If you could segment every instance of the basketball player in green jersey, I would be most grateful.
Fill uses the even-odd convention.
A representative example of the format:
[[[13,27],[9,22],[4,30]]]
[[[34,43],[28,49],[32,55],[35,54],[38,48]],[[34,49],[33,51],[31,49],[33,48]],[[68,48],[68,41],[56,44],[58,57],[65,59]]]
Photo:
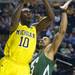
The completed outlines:
[[[46,37],[43,37],[41,41],[42,41],[43,49],[43,50],[39,56],[31,63],[31,67],[32,71],[31,69],[32,74],[30,75],[52,75],[53,70],[54,68],[54,64],[53,59],[54,61],[54,56],[56,53],[58,49],[58,48],[60,45],[66,32],[68,22],[67,24],[67,15],[66,11],[68,7],[72,0],[68,0],[70,1],[67,1],[64,5],[60,7],[63,11],[62,12],[62,17],[60,25],[59,32],[56,34],[54,39],[52,43],[51,42],[50,38]]]

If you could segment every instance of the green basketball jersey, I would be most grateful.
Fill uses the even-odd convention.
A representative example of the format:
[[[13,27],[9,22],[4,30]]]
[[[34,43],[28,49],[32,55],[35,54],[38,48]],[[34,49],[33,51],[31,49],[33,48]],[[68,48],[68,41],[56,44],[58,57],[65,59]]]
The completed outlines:
[[[52,75],[52,74],[54,67],[54,62],[49,59],[45,56],[43,52],[42,52],[39,57],[36,58],[33,62],[37,63],[33,65],[35,66],[32,68],[34,68],[32,74],[33,75]]]

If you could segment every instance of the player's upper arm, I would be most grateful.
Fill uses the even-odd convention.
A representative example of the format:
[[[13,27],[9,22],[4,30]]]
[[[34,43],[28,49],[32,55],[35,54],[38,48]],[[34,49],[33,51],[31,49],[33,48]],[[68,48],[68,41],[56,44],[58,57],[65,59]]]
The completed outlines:
[[[63,33],[58,32],[55,36],[55,39],[54,39],[49,51],[49,55],[51,52],[54,56],[55,55],[62,41],[64,37],[64,33],[65,35],[64,31]]]
[[[11,33],[16,30],[17,27],[19,23],[18,21],[19,21],[21,10],[23,7],[23,3],[20,3],[14,11],[11,17],[12,20],[10,30]]]

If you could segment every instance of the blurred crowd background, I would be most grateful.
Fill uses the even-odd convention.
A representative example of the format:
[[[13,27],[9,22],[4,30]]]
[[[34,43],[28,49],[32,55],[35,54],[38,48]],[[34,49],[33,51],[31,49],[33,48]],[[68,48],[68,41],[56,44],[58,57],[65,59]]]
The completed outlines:
[[[59,49],[55,57],[56,58],[55,62],[56,61],[55,69],[53,73],[53,75],[75,75],[75,1],[73,1],[70,5],[67,11],[68,17],[68,26],[67,31]],[[3,50],[6,42],[9,37],[11,32],[10,31],[11,24],[12,18],[11,19],[13,12],[14,14],[14,10],[16,9],[20,2],[19,0],[14,0],[11,2],[0,2],[0,59],[3,55]],[[54,36],[58,31],[61,19],[61,13],[59,8],[58,7],[58,6],[63,4],[65,2],[61,2],[53,1],[54,2],[50,2],[50,3],[55,15],[55,20],[52,26],[53,27],[49,27],[45,30],[44,30],[39,34],[38,39],[38,41],[41,37],[45,36],[49,36],[52,40]],[[32,19],[32,23],[34,23],[38,22],[41,18],[46,16],[47,14],[46,15],[46,10],[43,3],[39,1],[38,1],[36,5],[35,4],[35,0],[33,0],[33,1],[30,5],[30,3],[24,5],[24,7],[29,7],[31,10],[33,15]],[[39,52],[38,49],[39,49],[37,44],[37,50],[36,54],[37,53]]]

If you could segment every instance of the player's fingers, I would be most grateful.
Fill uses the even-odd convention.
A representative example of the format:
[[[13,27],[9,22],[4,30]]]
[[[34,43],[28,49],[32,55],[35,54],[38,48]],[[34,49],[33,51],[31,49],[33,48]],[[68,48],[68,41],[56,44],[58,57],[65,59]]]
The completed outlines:
[[[60,6],[61,9],[66,10],[71,2],[73,1],[71,0],[67,1],[63,6]]]

